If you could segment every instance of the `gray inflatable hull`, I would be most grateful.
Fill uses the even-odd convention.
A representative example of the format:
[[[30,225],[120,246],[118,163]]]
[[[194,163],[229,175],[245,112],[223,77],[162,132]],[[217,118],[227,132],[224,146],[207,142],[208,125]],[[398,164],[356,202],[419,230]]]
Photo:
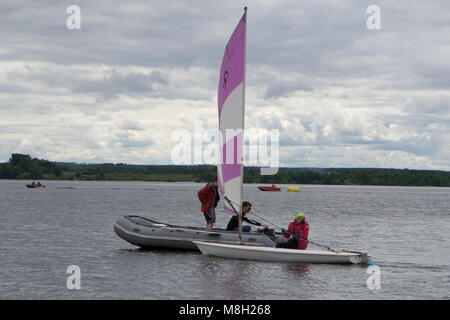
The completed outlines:
[[[158,248],[167,249],[190,250],[197,251],[199,250],[193,241],[204,241],[226,243],[235,243],[239,240],[238,233],[234,231],[229,231],[222,229],[218,229],[208,230],[204,228],[191,227],[170,225],[161,223],[145,218],[138,216],[126,216],[121,218],[114,223],[114,231],[118,236],[131,244],[144,248]],[[273,247],[278,243],[287,241],[280,233],[275,233],[271,229],[263,231],[242,232],[242,239],[245,244],[262,245],[268,247]]]

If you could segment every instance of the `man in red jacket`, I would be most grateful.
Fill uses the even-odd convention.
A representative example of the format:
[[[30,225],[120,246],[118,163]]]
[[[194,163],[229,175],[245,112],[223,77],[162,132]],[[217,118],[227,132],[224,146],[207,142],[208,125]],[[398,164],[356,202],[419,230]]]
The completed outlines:
[[[307,240],[309,231],[309,225],[306,221],[303,213],[297,213],[293,222],[290,222],[287,232],[284,228],[282,230],[284,237],[289,238],[292,234],[292,237],[285,243],[278,244],[277,247],[286,248],[298,249],[305,250],[309,242],[302,240],[303,239]]]
[[[216,177],[213,183],[208,183],[205,187],[198,191],[198,196],[201,203],[201,210],[205,216],[206,222],[206,229],[212,229],[214,224],[216,221],[215,213],[215,209],[220,198],[218,191],[218,182]]]

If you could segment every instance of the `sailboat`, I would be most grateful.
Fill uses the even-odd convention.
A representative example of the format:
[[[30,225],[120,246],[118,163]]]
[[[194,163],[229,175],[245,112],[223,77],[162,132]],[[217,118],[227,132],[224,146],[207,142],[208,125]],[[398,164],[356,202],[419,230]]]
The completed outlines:
[[[309,263],[345,263],[354,264],[367,263],[368,257],[366,253],[345,251],[323,250],[300,250],[250,245],[243,244],[241,231],[242,213],[241,205],[243,196],[243,141],[245,106],[245,75],[247,7],[244,13],[228,42],[224,54],[220,71],[218,91],[218,111],[220,138],[219,147],[220,160],[217,169],[219,192],[224,200],[224,208],[227,213],[239,216],[239,243],[226,243],[203,241],[194,241],[194,243],[204,255],[216,256],[226,258],[252,260]]]
[[[220,166],[218,171],[219,179],[219,187],[226,200],[225,211],[234,214],[242,202],[242,187],[243,167],[240,161],[242,147],[244,119],[244,92],[245,87],[243,83],[244,75],[244,42],[245,14],[235,31],[235,35],[227,47],[225,55],[233,58],[224,60],[222,67],[219,95],[219,125],[225,137],[228,129],[236,129],[237,133],[231,136],[231,142],[223,143],[223,153],[226,157],[231,158],[231,162]],[[287,242],[281,233],[267,228],[259,229],[244,233],[215,228],[211,230],[199,227],[172,225],[159,222],[149,218],[133,215],[127,215],[117,220],[114,224],[114,231],[119,237],[132,244],[147,249],[152,249],[156,248],[186,250],[199,250],[193,241],[202,241],[228,243],[234,243],[239,240],[239,243],[255,246],[275,247],[279,243]],[[239,155],[234,149],[238,147]]]

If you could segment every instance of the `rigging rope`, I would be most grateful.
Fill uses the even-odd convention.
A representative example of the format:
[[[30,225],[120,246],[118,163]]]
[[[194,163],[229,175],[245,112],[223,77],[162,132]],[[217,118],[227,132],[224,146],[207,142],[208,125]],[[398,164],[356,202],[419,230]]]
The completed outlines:
[[[340,251],[332,249],[328,246],[314,242],[310,240],[304,239],[299,236],[286,231],[286,233],[290,234],[291,235],[295,238],[298,238],[302,240],[312,244],[318,246],[326,248],[326,249],[337,253]],[[275,223],[268,220],[252,212],[252,214],[269,223],[281,229],[285,229]],[[235,210],[232,204],[233,204],[242,209],[242,207],[226,197],[225,198],[230,204],[233,208],[234,211]]]

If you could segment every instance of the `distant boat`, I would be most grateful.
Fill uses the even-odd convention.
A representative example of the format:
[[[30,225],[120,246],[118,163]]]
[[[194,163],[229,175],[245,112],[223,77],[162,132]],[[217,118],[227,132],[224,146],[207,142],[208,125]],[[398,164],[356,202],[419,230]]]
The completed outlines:
[[[262,191],[280,191],[282,190],[274,185],[271,186],[259,186],[258,189],[260,189]]]
[[[27,188],[42,188],[40,187],[44,188],[47,186],[43,185],[39,185],[27,184],[27,186],[26,184]]]

